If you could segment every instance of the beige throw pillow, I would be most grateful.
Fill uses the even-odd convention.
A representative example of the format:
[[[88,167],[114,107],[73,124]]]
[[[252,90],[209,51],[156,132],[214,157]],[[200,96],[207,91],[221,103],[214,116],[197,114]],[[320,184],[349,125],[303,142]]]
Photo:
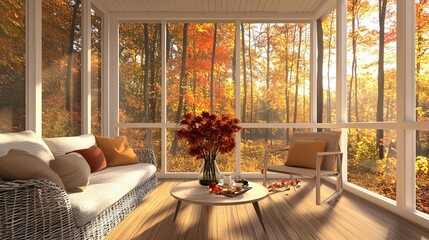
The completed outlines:
[[[300,167],[315,169],[316,167],[316,163],[317,153],[325,150],[326,145],[326,141],[312,141],[298,140],[294,141],[290,148],[285,165],[287,166]]]
[[[50,168],[48,164],[39,158],[34,156],[27,152],[22,150],[11,149],[6,155],[0,158],[0,178],[7,180],[18,180],[41,179],[46,179],[50,180],[59,186],[63,189],[65,188],[59,176]]]
[[[89,181],[91,170],[89,165],[83,156],[78,153],[73,153],[68,154],[56,157],[54,161],[50,161],[50,166],[59,176],[64,184],[65,188],[67,192],[82,192],[86,187],[89,183]]]

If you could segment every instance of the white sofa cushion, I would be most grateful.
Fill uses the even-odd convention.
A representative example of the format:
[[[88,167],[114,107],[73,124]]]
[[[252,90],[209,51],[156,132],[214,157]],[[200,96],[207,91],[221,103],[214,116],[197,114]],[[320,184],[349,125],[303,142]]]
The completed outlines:
[[[31,130],[24,131],[15,133],[0,133],[0,157],[5,155],[12,149],[22,150],[27,152],[34,156],[39,158],[49,164],[49,161],[54,159],[53,155],[49,148],[42,138],[38,136]]]
[[[90,177],[90,183],[83,192],[69,194],[75,226],[79,227],[84,225],[95,218],[102,212],[112,205],[134,188],[144,182],[156,172],[156,168],[154,165],[145,163],[139,163],[137,164],[126,165],[114,167],[109,167],[98,172],[92,173]]]
[[[52,152],[54,157],[65,155],[65,154],[73,151],[82,149],[86,149],[96,144],[95,136],[91,134],[83,134],[85,135],[67,137],[45,138],[43,139],[49,147]]]

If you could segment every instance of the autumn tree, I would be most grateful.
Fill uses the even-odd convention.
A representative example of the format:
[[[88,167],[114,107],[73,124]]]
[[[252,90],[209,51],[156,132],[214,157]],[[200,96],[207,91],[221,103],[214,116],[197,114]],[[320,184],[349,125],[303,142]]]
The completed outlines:
[[[385,25],[384,27],[386,15],[387,0],[379,0],[379,43],[378,66],[378,73],[377,110],[377,121],[383,121],[384,105],[384,89],[385,91],[384,84],[385,83],[384,76],[384,48],[385,42],[384,44],[385,36],[384,38],[385,30]],[[376,136],[378,147],[378,155],[379,159],[383,159],[384,157],[383,130],[378,128],[377,133],[377,138]]]
[[[25,27],[25,0],[6,0],[0,2],[0,132],[13,132],[25,130]]]
[[[187,49],[188,42],[187,39],[188,27],[188,23],[184,23],[186,24],[183,24],[183,40],[182,47],[183,45],[182,54],[181,69],[179,85],[179,100],[177,109],[176,114],[175,122],[178,123],[180,120],[182,115],[184,102],[184,98],[185,90],[184,86],[186,81],[187,76],[186,71]],[[171,152],[173,156],[175,156],[177,152],[177,134],[175,134],[171,149]]]

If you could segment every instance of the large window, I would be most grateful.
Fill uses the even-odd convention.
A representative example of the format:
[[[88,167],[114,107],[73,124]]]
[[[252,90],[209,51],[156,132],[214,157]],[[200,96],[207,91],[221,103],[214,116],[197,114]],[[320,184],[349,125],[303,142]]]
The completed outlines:
[[[157,23],[124,23],[119,25],[119,95],[120,99],[119,106],[119,121],[122,123],[161,123],[161,24]],[[125,135],[129,138],[130,144],[133,148],[149,147],[154,148],[159,162],[161,158],[161,133],[159,129],[145,128],[122,128],[120,134]],[[158,171],[161,166],[160,161],[158,164]]]
[[[243,122],[258,123],[274,123],[285,122],[289,123],[306,122],[310,122],[310,67],[309,55],[310,53],[310,24],[280,24],[269,23],[265,24],[241,24],[241,49],[242,74],[241,81],[241,95],[242,111],[241,118]],[[269,139],[270,131],[266,130],[265,142]]]
[[[415,27],[416,34],[415,38],[416,48],[416,69],[415,73],[416,83],[416,104],[417,102],[416,115],[417,121],[422,122],[429,122],[429,75],[429,54],[427,50],[429,47],[429,2],[421,0],[415,0],[416,28]],[[416,205],[418,210],[429,214],[429,159],[428,161],[429,153],[429,128],[427,128],[423,131],[416,131],[416,160],[415,164],[416,176]]]
[[[318,118],[319,118],[319,114],[322,118],[321,121],[318,119],[318,122],[330,123],[335,122],[337,114],[336,113],[336,83],[337,79],[335,69],[336,71],[336,11],[334,8],[328,15],[323,18],[321,22],[322,38],[321,45],[322,43],[323,56],[321,60],[318,56],[318,62],[319,61],[322,61],[322,86],[318,86],[318,90],[320,87],[322,90],[323,100],[320,108],[320,96],[318,96]],[[319,56],[320,51],[318,49],[318,54]],[[321,46],[318,43],[318,48]],[[319,112],[321,110],[321,115]],[[318,34],[318,38],[320,37]]]
[[[43,124],[42,128],[44,137],[70,136],[81,134],[81,23],[81,6],[80,1],[66,0],[43,0],[42,5],[42,79],[43,84],[42,103],[43,112],[42,117]]]
[[[347,42],[348,46],[347,105],[348,113],[347,118],[349,122],[389,122],[396,121],[396,0],[370,0],[354,1],[350,0],[348,8],[348,37]],[[381,129],[349,129],[348,134],[348,181],[369,190],[392,199],[396,199],[396,145],[396,132],[384,129],[381,124]],[[361,127],[365,128],[365,123]]]
[[[241,132],[242,141],[241,146],[241,171],[246,172],[259,172],[262,167],[265,148],[283,145],[290,139],[291,129],[268,128],[264,123],[301,123],[310,121],[310,28],[310,24],[258,23],[245,23],[240,26],[241,46],[241,82],[240,86],[241,112],[240,116],[243,123],[259,123],[260,128],[244,128]]]
[[[396,199],[396,132],[392,130],[382,130],[384,135],[383,142],[383,147],[384,157],[379,159],[377,145],[375,143],[378,130],[370,129],[349,129],[348,132],[348,181],[359,186],[391,199]]]
[[[166,52],[167,58],[167,122],[178,123],[184,114],[190,111],[195,112],[208,111],[220,114],[235,115],[235,58],[234,54],[235,46],[235,24],[225,23],[168,23],[167,28],[167,48]],[[188,163],[193,156],[187,156],[185,147],[178,141],[175,130],[169,130],[167,134],[167,142],[172,144],[168,146],[167,159],[167,171],[198,171],[198,167]],[[217,160],[221,171],[235,171],[235,155],[232,153],[219,156]],[[186,166],[185,168],[179,166]]]
[[[25,0],[5,0],[0,2],[0,132],[15,132],[25,130],[25,41],[26,34],[25,19]]]
[[[396,115],[396,1],[392,0],[386,0],[380,1],[387,4],[379,8],[379,0],[369,0],[355,1],[349,0],[348,19],[348,35],[347,44],[348,48],[347,91],[348,122],[377,122],[395,121]]]

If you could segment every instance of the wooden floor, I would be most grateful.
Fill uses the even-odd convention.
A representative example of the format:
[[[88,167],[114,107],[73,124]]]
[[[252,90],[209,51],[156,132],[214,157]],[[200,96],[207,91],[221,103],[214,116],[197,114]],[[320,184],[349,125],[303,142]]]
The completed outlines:
[[[319,206],[315,205],[315,190],[313,181],[303,181],[301,188],[284,192],[271,193],[268,197],[259,202],[266,231],[264,231],[252,205],[248,204],[233,206],[216,206],[210,207],[184,203],[175,222],[173,220],[176,204],[176,200],[170,196],[170,189],[181,181],[180,180],[159,180],[157,186],[132,213],[130,213],[105,239],[155,239],[159,240],[168,239],[213,239],[232,240],[241,239],[245,240],[252,239],[377,239],[429,239],[429,230],[417,225],[346,192],[337,200]],[[326,196],[332,190],[325,185],[321,196]]]

